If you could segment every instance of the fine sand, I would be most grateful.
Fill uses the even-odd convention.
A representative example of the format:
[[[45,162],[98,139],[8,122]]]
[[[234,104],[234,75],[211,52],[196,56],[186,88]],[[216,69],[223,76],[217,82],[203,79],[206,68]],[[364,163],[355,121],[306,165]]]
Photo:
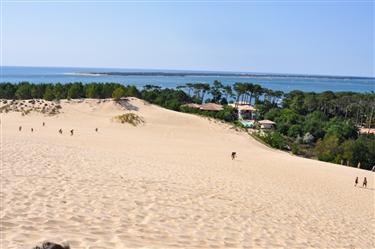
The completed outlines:
[[[30,248],[46,240],[57,242],[69,242],[72,249],[87,248],[258,248],[375,248],[374,173],[358,169],[296,157],[267,147],[251,138],[247,133],[235,131],[228,125],[193,115],[173,112],[133,98],[121,106],[110,100],[61,101],[58,115],[51,115],[31,111],[25,115],[12,111],[1,114],[1,238],[0,249]],[[111,121],[113,117],[131,111],[143,117],[145,123],[136,127]],[[366,175],[369,188],[354,187],[354,180],[357,175],[361,182]],[[237,160],[231,160],[231,151],[237,151]],[[74,135],[70,136],[70,129],[74,129]],[[63,134],[57,133],[61,127]],[[22,131],[17,130],[22,124]]]

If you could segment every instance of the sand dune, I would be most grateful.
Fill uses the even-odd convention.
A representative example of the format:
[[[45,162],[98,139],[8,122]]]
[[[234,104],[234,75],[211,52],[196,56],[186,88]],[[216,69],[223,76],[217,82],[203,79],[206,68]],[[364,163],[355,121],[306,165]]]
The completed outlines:
[[[228,125],[192,115],[169,111],[133,98],[121,105],[108,100],[61,101],[60,114],[52,116],[31,112],[24,116],[17,112],[1,113],[2,136],[1,151],[1,248],[29,248],[45,240],[57,242],[69,242],[73,249],[84,248],[320,248],[375,248],[374,173],[362,170],[296,157],[267,147],[250,138],[247,134],[235,131]],[[111,117],[131,111],[145,118],[145,125],[135,126],[113,122]],[[356,176],[368,178],[368,189],[357,188],[352,185]],[[233,161],[229,158],[232,151],[238,152],[238,159]],[[70,136],[69,129],[74,129],[74,136]],[[17,130],[22,124],[22,132]],[[61,127],[63,134],[57,132]]]

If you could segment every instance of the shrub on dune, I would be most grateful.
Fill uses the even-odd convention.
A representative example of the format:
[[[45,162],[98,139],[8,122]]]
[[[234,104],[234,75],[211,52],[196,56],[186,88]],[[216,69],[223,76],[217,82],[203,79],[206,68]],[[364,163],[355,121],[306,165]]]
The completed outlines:
[[[114,117],[113,120],[114,120],[121,123],[128,123],[134,126],[137,126],[144,123],[145,122],[143,118],[138,115],[134,113],[128,113],[120,115]]]
[[[267,132],[264,136],[261,136],[261,139],[271,146],[271,147],[279,149],[283,149],[285,148],[287,143],[286,142],[285,138],[279,132],[275,131],[271,132]]]

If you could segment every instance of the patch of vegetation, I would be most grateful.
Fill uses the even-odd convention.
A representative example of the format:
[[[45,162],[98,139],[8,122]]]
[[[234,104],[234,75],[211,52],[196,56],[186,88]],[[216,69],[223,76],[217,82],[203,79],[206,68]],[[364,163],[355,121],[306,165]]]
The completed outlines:
[[[0,113],[6,113],[10,111],[10,104],[7,104],[1,107],[0,108]]]
[[[237,121],[237,118],[235,110],[231,106],[225,105],[224,104],[223,109],[224,110],[212,112],[212,111],[201,110],[197,108],[194,108],[186,106],[180,106],[180,111],[187,113],[191,113],[196,114],[207,117],[209,117],[221,120],[228,122],[233,122]]]
[[[27,109],[22,111],[22,116],[25,116],[29,114],[32,110],[33,109]]]
[[[48,115],[52,116],[53,115],[57,115],[59,112],[59,108],[55,107],[53,107],[48,113]]]
[[[123,123],[127,123],[132,125],[133,126],[137,126],[145,123],[144,119],[140,116],[134,113],[124,113],[126,114],[119,115],[114,117],[113,120],[117,122]]]
[[[268,132],[264,132],[263,134],[258,134],[258,137],[262,140],[269,145],[274,148],[281,149],[285,149],[287,145],[286,139],[278,132],[276,131],[272,131]]]

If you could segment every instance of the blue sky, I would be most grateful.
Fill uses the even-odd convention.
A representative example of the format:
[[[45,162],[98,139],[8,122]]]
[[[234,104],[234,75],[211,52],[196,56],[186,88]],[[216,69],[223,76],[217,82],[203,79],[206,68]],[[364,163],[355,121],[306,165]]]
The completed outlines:
[[[335,1],[308,1],[234,2],[164,2],[90,3],[18,2],[9,0],[3,2],[2,17],[2,53],[3,65],[24,66],[118,67],[123,68],[172,69],[233,71],[320,74],[337,75],[374,76],[374,2],[368,1],[339,2]]]

